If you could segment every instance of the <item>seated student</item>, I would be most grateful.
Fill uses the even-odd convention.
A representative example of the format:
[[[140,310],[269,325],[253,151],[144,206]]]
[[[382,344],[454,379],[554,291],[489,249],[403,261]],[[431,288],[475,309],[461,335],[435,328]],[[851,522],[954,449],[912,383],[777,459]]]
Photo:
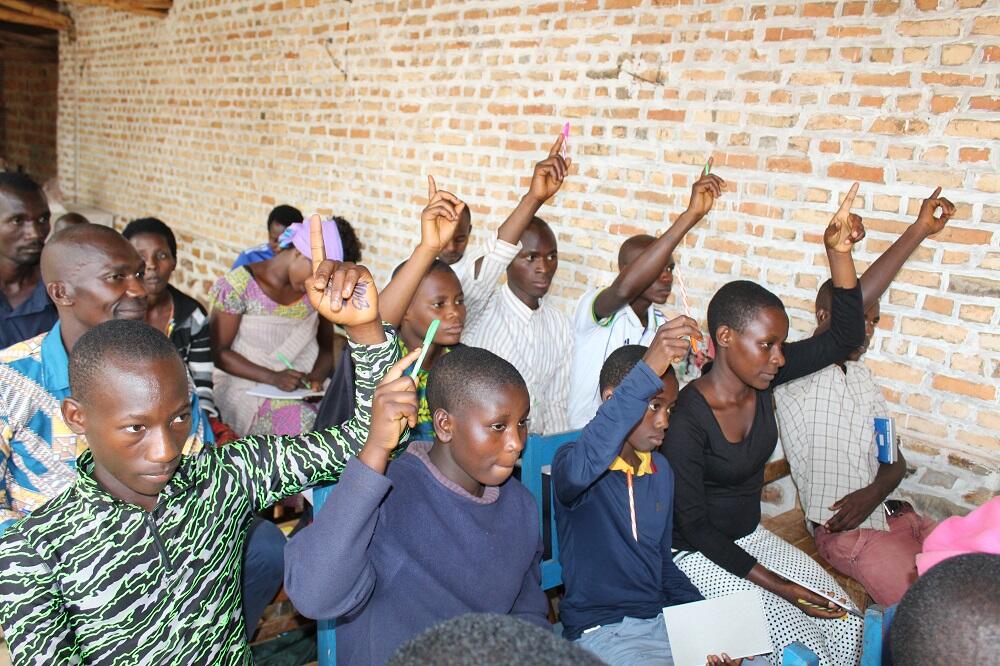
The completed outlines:
[[[313,428],[316,406],[303,400],[250,396],[247,392],[262,382],[287,392],[302,388],[320,389],[332,370],[333,327],[318,315],[307,296],[306,282],[310,264],[309,225],[292,224],[279,240],[280,250],[272,259],[248,264],[224,274],[212,288],[210,308],[210,337],[215,367],[214,378],[216,403],[224,421],[238,434],[296,434]],[[328,258],[342,260],[342,247],[335,223],[326,219],[322,223]]]
[[[570,326],[567,316],[544,300],[558,266],[556,237],[547,223],[535,215],[541,206],[559,191],[572,160],[562,158],[559,153],[563,140],[561,135],[550,150],[548,158],[535,165],[529,190],[501,227],[493,247],[482,259],[479,274],[464,286],[469,320],[461,341],[465,344],[490,350],[512,363],[526,380],[532,402],[530,429],[532,433],[555,433],[568,431],[567,402],[569,390],[569,363],[572,345]],[[498,268],[506,270],[507,282],[501,285]]]
[[[68,212],[58,217],[52,225],[50,237],[67,227],[80,224],[89,224],[90,222],[86,217],[81,214],[73,212]]]
[[[898,666],[954,666],[962,664],[996,664],[1000,631],[1000,554],[961,554],[934,566],[910,587],[897,607],[889,633],[892,662]]]
[[[632,344],[612,352],[599,374],[603,402],[596,416],[584,429],[578,441],[559,448],[552,463],[556,518],[566,596],[559,607],[565,635],[611,664],[673,663],[662,612],[665,606],[700,601],[703,597],[673,562],[672,545],[673,472],[657,448],[661,445],[678,392],[678,382],[670,361],[685,357],[690,337],[701,338],[695,320],[681,316],[660,327],[649,348]]]
[[[781,440],[810,530],[814,534],[818,552],[838,570],[860,582],[877,603],[887,606],[897,603],[917,575],[915,560],[924,538],[934,528],[934,521],[919,516],[909,504],[893,500],[882,505],[902,480],[907,466],[901,451],[895,464],[880,464],[875,457],[874,418],[889,416],[888,406],[869,369],[859,360],[866,351],[879,319],[879,300],[905,261],[925,238],[942,230],[954,211],[954,205],[940,197],[940,187],[922,205],[916,222],[860,276],[866,327],[864,343],[837,364],[775,388],[774,395]],[[829,328],[832,303],[832,281],[825,282],[816,295],[817,336]],[[942,209],[942,215],[935,217],[936,209]]]
[[[406,424],[417,422],[417,398],[409,376],[395,382],[374,409],[392,412],[395,429],[380,428],[382,421],[374,422],[364,449],[349,464],[314,522],[291,539],[286,550],[285,589],[296,608],[309,618],[337,618],[337,664],[384,664],[402,643],[430,626],[470,611],[510,614],[548,629],[546,598],[540,587],[541,539],[535,498],[511,475],[526,441],[529,400],[525,384],[513,365],[485,350],[465,346],[439,359],[429,379],[428,399],[433,416],[434,442],[412,442],[405,453],[388,463]]]
[[[168,283],[177,265],[177,242],[172,230],[158,218],[140,218],[128,223],[122,233],[131,243],[145,263],[143,282],[147,296],[147,311],[145,321],[158,330],[164,332],[177,348],[193,379],[202,409],[212,417],[219,419],[214,402],[213,366],[207,312],[198,301]]]
[[[398,340],[403,354],[421,345],[428,329],[434,319],[440,319],[441,323],[418,373],[417,390],[420,404],[417,423],[411,435],[414,439],[432,439],[431,414],[427,406],[426,391],[428,374],[440,357],[459,344],[466,320],[466,308],[462,287],[451,268],[436,258],[454,233],[466,205],[450,193],[437,189],[433,179],[429,177],[429,201],[421,214],[421,239],[408,260],[396,268],[380,297],[382,320],[399,330]],[[336,373],[319,407],[317,422],[321,427],[342,422],[353,413],[350,385],[353,381],[353,368],[345,354],[338,365]]]
[[[810,557],[760,526],[760,501],[765,465],[778,443],[772,395],[774,387],[812,373],[840,360],[861,344],[864,334],[861,295],[851,251],[865,233],[858,217],[848,214],[859,186],[855,183],[823,235],[834,286],[830,328],[819,336],[786,344],[789,324],[781,299],[759,285],[745,281],[729,282],[714,295],[708,307],[709,330],[717,353],[710,370],[681,390],[663,448],[675,475],[674,547],[682,551],[674,560],[707,599],[745,590],[758,590],[762,599],[776,656],[792,641],[800,641],[819,656],[821,665],[857,664],[861,649],[862,620],[834,608],[818,595],[784,577],[796,578],[814,589],[834,591],[847,597],[833,579]]]
[[[90,448],[80,456],[76,483],[8,530],[0,542],[0,617],[15,663],[81,664],[243,664],[251,662],[240,609],[243,550],[256,512],[315,483],[336,479],[347,458],[359,449],[369,430],[374,387],[382,376],[399,377],[401,364],[386,373],[399,351],[377,320],[377,301],[370,276],[364,268],[317,261],[310,295],[322,315],[345,324],[351,334],[358,371],[358,413],[340,428],[290,437],[251,437],[223,447],[206,449],[198,456],[181,456],[191,417],[187,373],[173,345],[160,332],[138,321],[109,321],[85,332],[73,349],[70,371],[71,396],[62,402],[63,417],[76,434],[87,437]],[[329,278],[345,288],[332,303],[325,293]],[[367,303],[357,298],[361,286]]]
[[[304,219],[303,214],[297,208],[283,204],[272,209],[267,219],[268,242],[248,249],[240,253],[230,269],[233,270],[248,264],[265,261],[274,257],[279,250],[278,239],[290,225],[302,223]]]
[[[51,329],[58,319],[56,310],[48,295],[41,275],[40,260],[42,249],[50,230],[50,210],[42,188],[28,176],[15,172],[0,172],[0,349],[34,337]]]
[[[671,291],[674,262],[672,253],[687,232],[707,214],[725,187],[725,181],[713,174],[702,176],[693,186],[689,206],[659,238],[641,234],[626,239],[620,248],[618,257],[619,273],[610,287],[589,289],[579,300],[574,318],[574,343],[569,404],[569,426],[573,429],[582,428],[592,419],[601,403],[598,376],[603,363],[614,350],[627,344],[648,344],[665,318],[652,305],[665,303]]]

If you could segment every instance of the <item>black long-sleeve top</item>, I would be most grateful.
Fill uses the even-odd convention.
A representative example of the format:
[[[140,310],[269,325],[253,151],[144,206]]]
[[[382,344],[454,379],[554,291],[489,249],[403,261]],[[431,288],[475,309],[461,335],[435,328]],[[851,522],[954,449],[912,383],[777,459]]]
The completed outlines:
[[[735,575],[745,578],[756,563],[756,559],[733,542],[753,532],[760,522],[760,499],[766,462],[774,451],[778,435],[772,392],[774,387],[812,373],[841,360],[864,342],[864,324],[861,288],[850,289],[834,288],[830,328],[819,335],[782,346],[786,361],[767,390],[757,391],[754,421],[744,441],[734,443],[727,440],[712,410],[695,384],[688,385],[680,392],[662,448],[675,473],[674,530],[673,546],[681,550],[700,551],[710,560]]]

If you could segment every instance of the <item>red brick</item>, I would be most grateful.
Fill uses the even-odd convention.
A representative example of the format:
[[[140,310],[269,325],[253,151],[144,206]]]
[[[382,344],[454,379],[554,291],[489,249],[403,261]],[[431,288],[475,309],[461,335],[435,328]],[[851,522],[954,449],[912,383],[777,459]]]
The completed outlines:
[[[768,158],[766,167],[768,171],[782,172],[803,173],[807,174],[812,172],[812,167],[811,163],[808,159],[804,158],[789,156],[778,156]]]
[[[814,38],[814,33],[813,29],[809,28],[793,29],[795,28],[767,28],[765,32],[765,41],[782,41],[802,39],[810,39]]]
[[[827,174],[830,177],[851,180],[884,183],[884,173],[882,167],[870,167],[848,163],[834,163],[829,166]]]

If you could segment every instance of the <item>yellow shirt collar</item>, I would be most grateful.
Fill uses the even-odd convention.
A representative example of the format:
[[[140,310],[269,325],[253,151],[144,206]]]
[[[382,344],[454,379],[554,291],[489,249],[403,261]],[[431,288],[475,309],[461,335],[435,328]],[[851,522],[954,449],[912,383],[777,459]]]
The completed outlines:
[[[634,470],[625,460],[618,455],[608,469],[612,471],[620,471],[626,473],[631,472],[637,477],[653,473],[651,453],[647,452],[642,452],[636,451],[635,454],[640,459],[640,464],[638,470]]]

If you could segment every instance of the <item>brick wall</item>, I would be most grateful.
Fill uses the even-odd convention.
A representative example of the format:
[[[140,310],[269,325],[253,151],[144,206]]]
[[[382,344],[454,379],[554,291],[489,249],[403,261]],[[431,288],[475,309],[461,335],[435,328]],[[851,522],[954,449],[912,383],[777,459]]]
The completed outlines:
[[[0,46],[2,57],[0,64],[0,147],[0,156],[14,169],[20,168],[41,181],[56,175],[56,122],[58,111],[58,82],[59,66],[55,49],[41,49]]]
[[[740,277],[762,281],[786,298],[796,338],[811,330],[813,292],[827,274],[820,231],[853,179],[863,181],[858,206],[870,233],[856,257],[863,268],[912,221],[920,201],[939,183],[960,208],[946,231],[920,248],[883,301],[882,323],[868,360],[882,378],[914,470],[903,488],[934,515],[966,511],[998,490],[1000,355],[1000,175],[1000,9],[982,0],[863,1],[761,3],[677,0],[456,1],[177,0],[168,18],[158,21],[72,4],[77,38],[61,42],[59,162],[66,192],[123,216],[158,215],[183,233],[180,281],[200,295],[238,249],[263,240],[265,214],[276,202],[341,214],[358,224],[372,268],[380,280],[413,246],[428,173],[470,202],[480,243],[503,218],[564,120],[571,120],[575,172],[545,216],[558,231],[562,260],[552,298],[568,312],[585,286],[609,280],[617,247],[627,234],[663,229],[686,204],[689,187],[710,154],[731,190],[677,252],[697,316],[704,317],[707,300],[719,284]]]

